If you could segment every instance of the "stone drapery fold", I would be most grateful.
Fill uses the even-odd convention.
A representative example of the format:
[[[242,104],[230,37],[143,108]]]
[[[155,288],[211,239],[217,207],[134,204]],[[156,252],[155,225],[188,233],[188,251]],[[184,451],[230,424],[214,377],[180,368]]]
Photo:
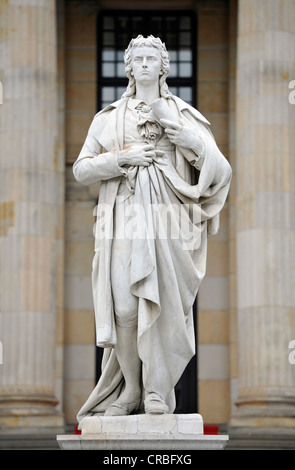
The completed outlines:
[[[178,115],[182,123],[191,127],[200,134],[204,144],[204,155],[195,155],[195,162],[187,161],[182,151],[175,147],[174,163],[169,154],[159,155],[150,167],[133,167],[132,177],[134,186],[133,207],[141,210],[134,211],[132,222],[135,229],[140,227],[140,236],[133,236],[130,264],[130,290],[138,299],[138,351],[142,364],[142,379],[145,392],[157,390],[166,401],[172,413],[175,407],[174,388],[186,366],[195,353],[192,308],[201,282],[205,274],[206,264],[207,236],[216,233],[218,229],[218,215],[226,200],[231,178],[231,168],[224,156],[220,152],[209,129],[207,121],[195,110],[177,97],[166,101],[173,112]],[[112,215],[122,175],[114,160],[114,154],[124,148],[124,121],[127,99],[123,99],[106,108],[95,117],[81,152],[73,168],[77,180],[87,184],[84,178],[86,165],[96,165],[97,180],[101,180],[98,208],[105,206],[106,211],[97,218],[96,227],[95,255],[93,261],[93,293],[96,323],[97,344],[105,348],[102,364],[102,376],[88,399],[79,412],[77,417],[79,422],[86,415],[103,412],[117,398],[124,387],[124,380],[115,354],[116,334],[110,270],[114,221]],[[168,235],[167,212],[160,209],[169,208],[170,230],[180,228],[175,237]],[[109,178],[110,165],[114,167],[113,178]],[[157,145],[161,149],[161,138]]]

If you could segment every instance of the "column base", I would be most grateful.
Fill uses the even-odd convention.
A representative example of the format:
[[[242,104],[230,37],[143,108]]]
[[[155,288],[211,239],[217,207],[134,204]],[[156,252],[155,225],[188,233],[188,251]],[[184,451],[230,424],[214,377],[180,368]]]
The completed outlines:
[[[293,397],[289,399],[275,398],[277,397],[271,398],[260,399],[256,398],[240,399],[236,402],[237,408],[236,412],[231,416],[230,423],[231,426],[236,426],[241,427],[246,426],[261,427],[265,426],[270,427],[295,427],[295,403]]]
[[[143,415],[119,416],[96,416],[84,418],[80,424],[81,431],[81,435],[58,435],[57,440],[60,448],[64,450],[134,450],[138,451],[145,450],[222,450],[226,446],[228,439],[228,435],[203,435],[203,422],[202,417],[198,414],[176,415],[172,414],[164,415],[153,415],[141,414]]]
[[[230,426],[233,427],[282,427],[284,428],[291,427],[295,428],[295,417],[277,416],[252,416],[250,415],[248,416],[237,415],[230,418]]]
[[[252,425],[248,426],[245,424],[242,426],[229,426],[228,431],[230,438],[228,449],[233,450],[295,450],[295,427],[269,426],[254,426]]]
[[[249,400],[237,400],[238,410],[231,416],[228,430],[230,437],[230,449],[295,449],[295,410],[294,403],[287,400],[272,399],[266,400]]]
[[[0,434],[2,431],[6,433],[15,430],[19,433],[19,429],[28,429],[28,432],[32,432],[32,428],[40,429],[41,428],[63,427],[64,423],[64,419],[62,413],[55,409],[58,402],[54,397],[48,396],[34,396],[25,398],[22,396],[6,397],[2,396],[0,400]]]
[[[21,428],[23,433],[27,429],[31,433],[33,427],[38,429],[42,428],[57,427],[63,427],[64,423],[64,417],[60,414],[54,414],[50,416],[49,415],[29,416],[0,416],[0,436],[2,432],[6,434],[14,429],[18,434]]]

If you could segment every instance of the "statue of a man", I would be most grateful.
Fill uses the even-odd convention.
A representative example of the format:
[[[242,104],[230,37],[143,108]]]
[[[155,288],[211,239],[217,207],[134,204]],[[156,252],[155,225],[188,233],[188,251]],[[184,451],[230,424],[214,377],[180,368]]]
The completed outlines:
[[[73,169],[76,180],[83,184],[100,183],[92,279],[97,345],[104,348],[101,377],[77,416],[79,423],[84,416],[99,415],[126,415],[145,412],[154,414],[173,413],[175,406],[174,388],[188,363],[195,353],[192,308],[201,282],[205,274],[207,237],[218,232],[219,213],[225,203],[231,181],[231,167],[216,145],[207,120],[195,109],[170,93],[165,80],[169,72],[169,56],[161,40],[152,36],[145,38],[141,35],[131,41],[125,53],[125,70],[130,83],[121,99],[102,110],[94,118],[82,149]]]

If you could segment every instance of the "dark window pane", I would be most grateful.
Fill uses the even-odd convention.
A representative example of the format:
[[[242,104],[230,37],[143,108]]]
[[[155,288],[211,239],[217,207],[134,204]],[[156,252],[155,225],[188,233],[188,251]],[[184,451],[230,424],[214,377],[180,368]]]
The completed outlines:
[[[117,87],[116,90],[116,100],[120,99],[122,95],[126,90],[127,85],[127,81],[126,83],[126,86],[122,87],[122,86]]]
[[[115,36],[114,32],[104,32],[103,35],[103,44],[107,46],[114,46],[115,44]]]
[[[184,63],[184,62],[180,64],[179,69],[179,76],[182,77],[191,77],[192,75],[192,64],[193,63],[189,62]]]
[[[102,64],[102,73],[103,77],[115,77],[115,64],[110,62],[106,62]]]
[[[114,101],[115,99],[115,87],[102,87],[102,100],[105,102],[110,102],[110,103]]]
[[[190,87],[179,87],[179,97],[185,101],[190,104],[192,103],[192,88]]]
[[[179,38],[179,42],[180,46],[190,46],[191,44],[191,36],[190,32],[180,32]]]
[[[117,65],[116,71],[117,71],[116,75],[119,77],[125,77],[125,65],[123,61],[122,62],[118,62]]]
[[[169,51],[169,48],[174,48],[178,47],[178,36],[174,33],[167,33],[166,38],[166,46]]]
[[[118,50],[116,53],[116,60],[122,62],[124,61],[124,57],[125,49],[123,50]]]
[[[121,47],[123,46],[125,50],[127,47],[130,39],[129,34],[126,29],[126,31],[119,33],[116,34],[117,40],[117,44]]]
[[[153,17],[152,16],[151,21],[150,30],[151,28],[154,32],[154,37],[162,31],[162,18],[160,17]]]
[[[178,29],[178,25],[177,18],[173,17],[167,17],[166,20],[166,27],[167,31],[172,32],[175,34],[177,33]]]
[[[115,59],[115,51],[112,49],[103,49],[102,52],[102,61],[114,61]]]
[[[191,26],[191,18],[188,16],[182,16],[180,20],[180,29],[183,30],[190,30]]]
[[[179,52],[179,60],[182,61],[192,61],[192,51],[189,49],[181,49]]]
[[[119,17],[118,20],[118,24],[115,29],[120,28],[122,32],[123,31],[127,29],[128,23],[128,17],[123,16],[125,17]],[[119,30],[118,32],[120,32]]]
[[[177,77],[177,64],[178,63],[170,62],[170,69],[169,76],[172,77]]]
[[[169,55],[170,61],[176,61],[177,59],[177,51],[171,50],[168,51]]]
[[[174,95],[177,95],[178,94],[178,90],[177,87],[172,86],[170,87],[169,88],[170,92]]]
[[[134,33],[139,34],[140,31],[142,31],[143,27],[144,18],[140,17],[133,17],[132,20],[132,28]]]
[[[114,18],[109,16],[105,16],[103,19],[103,28],[106,29],[114,29]]]

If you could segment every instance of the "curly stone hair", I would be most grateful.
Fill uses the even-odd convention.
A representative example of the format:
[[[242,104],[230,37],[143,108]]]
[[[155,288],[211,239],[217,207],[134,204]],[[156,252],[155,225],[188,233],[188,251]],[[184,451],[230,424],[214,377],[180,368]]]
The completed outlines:
[[[169,55],[166,49],[165,45],[160,39],[150,35],[146,38],[141,35],[138,35],[137,38],[131,40],[125,52],[124,58],[125,68],[125,73],[129,81],[128,85],[126,90],[122,96],[122,98],[134,96],[136,91],[136,83],[134,78],[132,74],[132,52],[135,47],[154,47],[160,51],[161,55],[162,65],[160,78],[159,82],[159,86],[160,96],[166,98],[171,98],[172,95],[168,88],[166,81],[166,77],[168,76],[170,70],[169,59]]]

